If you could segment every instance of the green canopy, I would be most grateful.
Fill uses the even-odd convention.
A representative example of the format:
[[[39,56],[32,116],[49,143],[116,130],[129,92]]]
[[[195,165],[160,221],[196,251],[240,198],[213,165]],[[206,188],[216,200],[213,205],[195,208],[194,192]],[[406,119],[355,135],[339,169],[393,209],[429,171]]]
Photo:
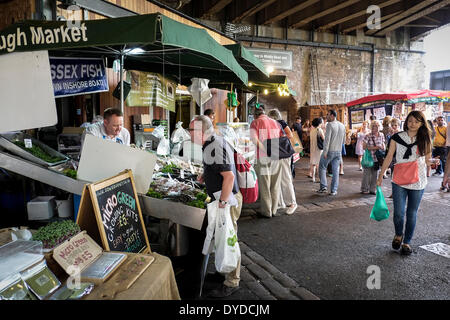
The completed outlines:
[[[269,74],[260,60],[253,55],[253,53],[240,44],[233,44],[231,45],[225,45],[226,48],[232,51],[233,54],[240,64],[248,73],[249,81],[268,81]]]
[[[247,72],[239,65],[231,51],[218,43],[205,30],[186,25],[169,18],[159,13],[127,17],[96,20],[70,21],[29,21],[13,24],[0,32],[0,54],[22,51],[51,50],[50,54],[56,56],[87,57],[106,57],[108,66],[112,66],[113,60],[124,57],[124,69],[131,70],[150,71],[173,77],[180,83],[187,85],[191,83],[190,79],[194,77],[246,85],[248,81]]]

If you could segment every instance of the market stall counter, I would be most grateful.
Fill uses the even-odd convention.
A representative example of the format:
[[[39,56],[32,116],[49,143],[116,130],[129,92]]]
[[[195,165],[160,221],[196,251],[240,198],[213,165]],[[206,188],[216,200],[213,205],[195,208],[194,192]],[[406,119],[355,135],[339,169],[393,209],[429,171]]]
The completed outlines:
[[[107,299],[120,300],[179,300],[181,299],[179,294],[171,261],[168,257],[163,256],[156,253],[151,253],[150,256],[154,257],[154,261],[127,290],[121,291],[126,283],[118,283],[112,278],[104,283],[95,287],[91,293],[84,298],[86,300],[103,300]],[[127,253],[127,260],[132,260],[134,256],[139,254]],[[120,266],[116,273],[121,273]]]

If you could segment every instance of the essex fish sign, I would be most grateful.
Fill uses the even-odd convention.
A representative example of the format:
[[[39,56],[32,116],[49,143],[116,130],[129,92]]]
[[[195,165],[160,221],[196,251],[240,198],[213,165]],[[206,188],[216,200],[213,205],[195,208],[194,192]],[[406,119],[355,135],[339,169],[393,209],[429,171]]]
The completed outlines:
[[[50,67],[54,93],[54,97],[60,97],[109,91],[109,87],[103,58],[74,58],[50,57]]]

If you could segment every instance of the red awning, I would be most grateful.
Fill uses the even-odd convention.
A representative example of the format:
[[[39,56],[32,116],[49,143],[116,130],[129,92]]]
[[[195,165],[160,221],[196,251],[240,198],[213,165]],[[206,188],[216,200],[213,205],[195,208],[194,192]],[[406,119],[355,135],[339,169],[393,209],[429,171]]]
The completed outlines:
[[[420,90],[413,92],[401,92],[380,94],[367,96],[356,100],[351,101],[346,104],[349,107],[366,103],[380,101],[391,100],[389,101],[405,100],[434,97],[439,98],[441,97],[450,98],[450,91],[428,90]]]

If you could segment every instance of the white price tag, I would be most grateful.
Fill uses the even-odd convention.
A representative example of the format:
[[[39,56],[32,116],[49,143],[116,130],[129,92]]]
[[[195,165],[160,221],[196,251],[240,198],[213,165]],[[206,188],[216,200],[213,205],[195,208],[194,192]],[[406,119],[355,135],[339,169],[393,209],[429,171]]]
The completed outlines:
[[[180,176],[183,180],[184,178],[185,180],[184,171],[182,168],[180,171]]]
[[[25,147],[28,148],[32,148],[32,140],[30,139],[24,139]]]

